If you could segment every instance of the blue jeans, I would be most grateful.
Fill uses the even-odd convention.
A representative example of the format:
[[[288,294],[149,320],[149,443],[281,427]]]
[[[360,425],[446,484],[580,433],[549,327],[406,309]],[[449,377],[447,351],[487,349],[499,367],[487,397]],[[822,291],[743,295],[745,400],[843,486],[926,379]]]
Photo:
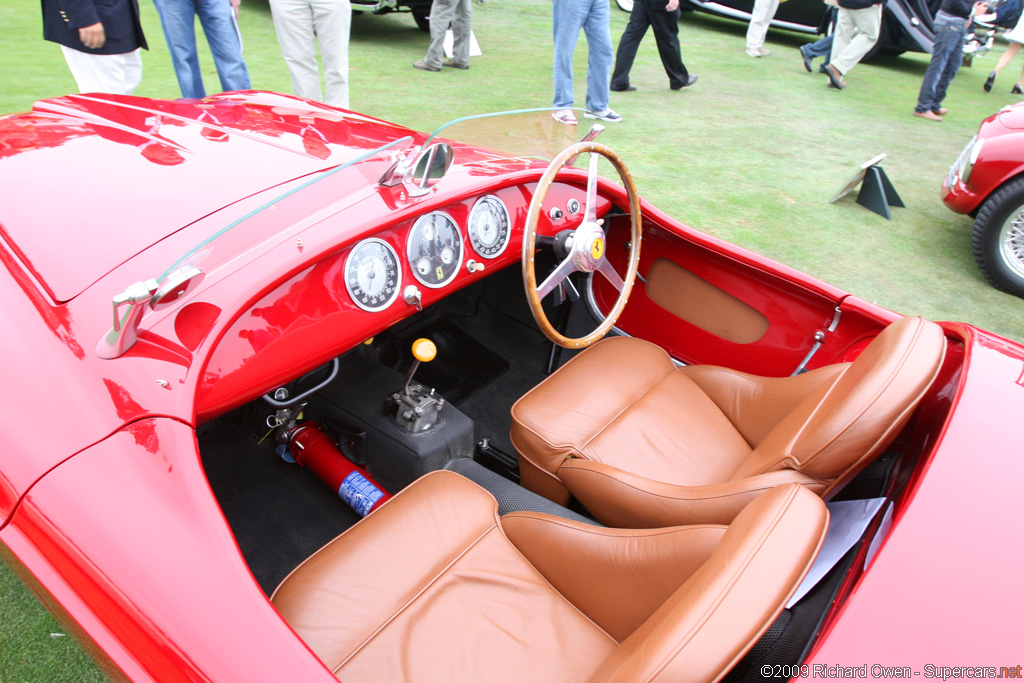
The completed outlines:
[[[206,95],[198,58],[195,33],[195,17],[198,15],[208,42],[220,80],[222,90],[226,91],[250,89],[250,80],[247,66],[242,56],[242,45],[234,13],[229,0],[153,0],[159,15],[183,98],[202,98]]]
[[[554,95],[553,106],[557,108],[571,108],[574,102],[573,79],[573,54],[581,28],[586,33],[588,47],[586,109],[600,113],[608,108],[610,95],[609,82],[613,60],[608,0],[554,0],[553,30],[554,40]]]
[[[941,11],[936,16],[934,24],[935,39],[931,61],[926,69],[915,112],[938,111],[945,96],[949,85],[955,76],[962,63],[963,46],[969,19],[953,17]]]

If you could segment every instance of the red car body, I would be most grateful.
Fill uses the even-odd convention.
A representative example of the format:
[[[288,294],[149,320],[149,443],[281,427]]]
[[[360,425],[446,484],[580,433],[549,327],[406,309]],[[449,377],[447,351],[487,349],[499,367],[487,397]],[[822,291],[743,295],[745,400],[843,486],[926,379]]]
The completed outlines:
[[[1024,194],[1024,109],[1018,104],[1008,106],[981,122],[978,132],[951,167],[942,185],[942,198],[949,210],[976,218],[972,242],[974,256],[983,274],[998,289],[1024,297],[1024,234],[1020,227]]]
[[[0,119],[0,239],[4,380],[8,391],[0,453],[0,554],[73,631],[109,676],[137,681],[336,680],[278,614],[250,570],[204,472],[196,430],[203,424],[250,402],[417,313],[400,298],[376,313],[357,307],[337,280],[352,244],[377,236],[401,252],[405,236],[416,217],[441,208],[462,226],[475,198],[497,194],[508,206],[514,228],[508,248],[481,271],[461,269],[446,288],[423,290],[424,307],[519,262],[526,205],[546,164],[452,141],[455,161],[442,180],[421,197],[377,182],[399,156],[427,136],[382,121],[271,93],[235,93],[197,102],[169,102],[111,96],[70,96],[38,103],[31,113]],[[844,677],[832,667],[909,668],[928,678],[933,668],[1021,665],[1019,616],[1024,607],[1019,529],[1024,518],[1018,422],[1024,407],[1024,347],[966,324],[942,323],[949,344],[944,369],[902,438],[915,460],[891,492],[892,526],[866,569],[866,542],[815,634],[796,677]],[[617,326],[658,343],[682,361],[712,363],[772,376],[790,375],[807,357],[811,368],[853,357],[895,314],[786,267],[688,228],[644,202],[645,228],[641,273],[657,259],[669,259],[764,315],[771,325],[756,343],[735,343],[664,311],[638,286]],[[131,283],[157,277],[184,254],[199,260],[206,277],[171,306],[143,317],[137,343],[112,360],[97,356],[97,343],[111,329],[111,298]],[[584,195],[585,174],[569,171],[548,196],[553,206]],[[624,200],[624,188],[602,180],[598,215]],[[598,284],[593,296],[601,309],[616,292]],[[542,228],[571,227],[574,217],[551,218]],[[391,150],[362,156],[397,140]]]

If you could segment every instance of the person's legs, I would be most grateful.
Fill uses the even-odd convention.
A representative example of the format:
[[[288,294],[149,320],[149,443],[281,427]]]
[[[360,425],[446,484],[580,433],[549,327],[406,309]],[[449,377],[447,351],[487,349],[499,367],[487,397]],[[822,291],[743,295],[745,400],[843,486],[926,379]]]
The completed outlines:
[[[823,57],[829,57],[831,53],[834,36],[828,35],[814,42],[803,45],[801,49],[805,54],[812,58]]]
[[[424,63],[433,69],[437,69],[441,67],[444,55],[443,45],[446,34],[455,12],[455,0],[433,0],[430,12],[430,33],[431,41],[424,59]]]
[[[616,55],[610,86],[614,90],[625,90],[629,85],[629,76],[635,57],[637,49],[651,23],[649,16],[648,4],[649,0],[635,0],[628,23],[620,39]]]
[[[322,96],[315,54],[315,38],[313,24],[313,11],[309,0],[270,0],[270,7],[275,30],[284,60],[287,66],[295,94],[304,98],[320,100]]]
[[[845,75],[862,59],[878,40],[882,13],[882,5],[874,5],[865,9],[840,11],[840,16],[846,15],[852,27],[856,29],[856,34],[838,53],[836,47],[840,40],[838,35],[834,42],[831,63],[839,72]]]
[[[245,90],[251,87],[249,73],[242,54],[242,43],[236,17],[229,0],[196,0],[196,9],[211,51],[219,77],[221,86],[223,91]]]
[[[997,74],[1009,63],[1021,48],[1021,43],[1011,41],[1007,49],[1000,57],[993,71]]]
[[[935,40],[931,59],[924,76],[915,112],[935,111],[939,109],[952,76],[946,77],[950,65],[954,65],[952,74],[958,69],[962,56],[962,47],[966,20],[951,20],[943,14],[935,19],[934,30]]]
[[[838,11],[835,30],[833,34],[833,42],[830,55],[830,62],[834,65],[837,57],[843,53],[856,33],[856,27],[850,14],[850,10],[840,7]],[[841,69],[838,69],[840,73],[843,73]]]
[[[472,0],[457,0],[454,10],[454,15],[452,19],[453,43],[453,62],[460,65],[468,65],[470,57],[471,27],[472,17]]]
[[[124,95],[132,94],[141,80],[142,64],[139,48],[129,53],[110,55],[100,55],[82,52],[65,46],[61,46],[65,59],[81,93],[97,92]]]
[[[669,79],[670,87],[677,89],[686,86],[689,82],[689,74],[681,58],[681,52],[678,37],[678,26],[680,11],[677,9],[671,12],[660,10],[651,11],[651,22],[662,64]]]
[[[746,49],[756,51],[762,48],[771,22],[779,6],[779,0],[756,0],[746,35]]]
[[[554,93],[553,106],[559,108],[569,108],[573,106],[574,99],[573,86],[573,54],[582,24],[581,13],[581,3],[590,0],[553,0],[553,9],[554,64],[553,68],[554,84]]]
[[[351,14],[350,0],[313,0],[315,28],[323,62],[325,86],[325,102],[333,106],[349,108],[349,49]]]
[[[963,56],[963,47],[969,20],[965,19],[951,23],[950,36],[942,38],[942,48],[948,55],[945,66],[938,77],[934,92],[931,110],[936,113],[940,110],[949,86],[962,64]]]
[[[194,0],[154,0],[182,95],[186,98],[201,98],[205,96],[205,91],[200,70],[195,39],[195,22],[196,8]]]
[[[587,38],[588,48],[587,88],[586,102],[588,111],[603,112],[609,108],[610,92],[609,86],[613,57],[608,0],[585,0],[585,4],[589,4],[589,10],[583,25],[583,29]]]

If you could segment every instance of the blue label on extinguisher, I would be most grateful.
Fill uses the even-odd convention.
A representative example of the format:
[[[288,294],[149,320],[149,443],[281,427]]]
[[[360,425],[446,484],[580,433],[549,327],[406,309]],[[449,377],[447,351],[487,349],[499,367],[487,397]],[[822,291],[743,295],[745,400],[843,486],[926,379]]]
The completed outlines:
[[[343,481],[338,490],[338,496],[362,517],[368,515],[374,505],[384,494],[378,488],[359,472],[353,470]]]

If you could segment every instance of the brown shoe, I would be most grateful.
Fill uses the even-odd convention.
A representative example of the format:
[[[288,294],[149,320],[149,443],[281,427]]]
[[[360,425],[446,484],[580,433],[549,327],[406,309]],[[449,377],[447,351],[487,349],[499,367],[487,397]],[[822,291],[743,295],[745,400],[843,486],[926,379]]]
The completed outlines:
[[[827,74],[832,87],[840,90],[846,87],[843,78],[843,74],[835,67],[831,63],[826,66],[826,74]]]
[[[468,70],[471,66],[468,64],[463,64],[457,63],[452,59],[447,59],[442,62],[442,66],[455,68],[463,70]]]
[[[913,113],[914,116],[920,117],[931,121],[940,122],[943,120],[942,117],[933,112],[929,110],[919,112],[915,110]]]
[[[939,116],[943,116],[947,114],[949,110],[948,109],[944,107],[939,108],[931,111]]]
[[[418,60],[413,63],[414,68],[422,70],[434,72],[438,72],[441,70],[440,67],[435,67],[428,65],[424,60]]]

